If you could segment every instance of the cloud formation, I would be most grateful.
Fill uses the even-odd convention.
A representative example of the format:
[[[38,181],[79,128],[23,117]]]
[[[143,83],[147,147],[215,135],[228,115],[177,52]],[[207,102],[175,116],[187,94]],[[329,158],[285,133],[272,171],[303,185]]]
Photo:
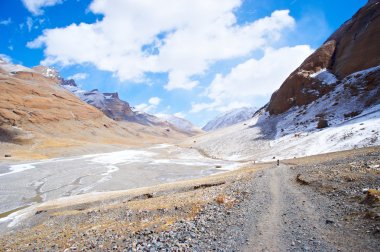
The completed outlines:
[[[77,73],[73,75],[72,75],[66,78],[68,79],[72,79],[77,81],[79,80],[83,80],[87,78],[88,76],[88,74],[86,73]]]
[[[148,101],[148,103],[143,103],[135,106],[138,112],[139,111],[147,113],[156,110],[157,106],[160,104],[161,100],[159,97],[151,97]]]
[[[9,19],[0,20],[0,25],[2,25],[6,26],[12,23],[12,22],[11,18],[7,18]]]
[[[56,5],[62,3],[62,0],[22,0],[22,1],[24,5],[31,13],[35,15],[39,15],[43,14],[43,8]]]
[[[0,53],[0,62],[8,63],[12,63],[12,58],[10,56],[3,54]]]
[[[267,48],[264,55],[261,59],[250,59],[236,66],[226,75],[217,74],[206,92],[206,96],[212,101],[208,103],[201,103],[193,104],[191,112],[196,113],[205,110],[211,110],[226,111],[244,106],[248,106],[253,103],[254,99],[260,96],[267,96],[271,94],[280,87],[280,86],[290,74],[293,71],[301,64],[306,57],[310,55],[313,51],[309,46],[303,45],[292,47],[285,47],[278,49]]]
[[[199,84],[196,77],[207,72],[210,66],[217,61],[246,57],[255,50],[270,46],[278,40],[284,30],[294,27],[295,21],[289,14],[289,10],[274,11],[271,15],[246,24],[238,24],[234,11],[241,5],[241,0],[138,0],[94,0],[88,9],[94,13],[103,15],[103,19],[91,24],[83,23],[75,24],[62,28],[44,30],[42,35],[27,44],[29,48],[43,48],[46,57],[42,64],[60,64],[64,66],[77,64],[92,63],[99,69],[113,72],[121,80],[128,80],[138,82],[145,81],[145,73],[168,73],[168,81],[165,86],[166,90],[181,89],[191,89]]]

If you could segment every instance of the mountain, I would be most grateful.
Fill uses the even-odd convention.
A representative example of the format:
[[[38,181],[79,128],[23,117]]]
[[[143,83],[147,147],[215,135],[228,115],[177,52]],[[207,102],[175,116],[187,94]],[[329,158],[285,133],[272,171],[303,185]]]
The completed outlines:
[[[202,132],[203,131],[194,125],[189,121],[183,118],[181,118],[177,116],[169,114],[156,114],[157,117],[163,120],[168,122],[173,125],[178,129],[181,131],[186,132],[187,132],[190,134],[194,134]]]
[[[245,107],[241,108],[237,108],[219,115],[215,118],[208,122],[202,129],[206,131],[211,131],[222,128],[230,126],[247,120],[250,119],[257,110],[257,108]]]
[[[99,109],[105,113],[109,117],[117,121],[125,120],[126,117],[130,117],[134,115],[133,111],[128,103],[119,99],[118,93],[104,93],[100,92],[96,89],[89,91],[84,90],[78,87],[74,80],[65,80],[63,78],[60,85],[74,94],[82,100],[91,105]]]
[[[189,135],[178,131],[175,127],[167,123],[157,124],[148,126],[128,121],[116,121],[110,118],[99,109],[83,101],[61,85],[62,80],[58,73],[43,67],[31,69],[20,65],[15,65],[0,58],[0,158],[7,154],[11,154],[13,158],[19,159],[26,158],[45,158],[66,155],[78,155],[78,153],[93,150],[90,152],[103,151],[110,149],[118,149],[147,143],[168,142],[180,138],[186,137]],[[112,109],[112,113],[118,117],[117,113],[126,114],[130,112],[129,107],[114,94],[101,94],[95,91],[88,95],[82,94],[89,100],[104,96],[104,104]],[[65,86],[70,84],[74,86],[74,81],[66,81]],[[109,104],[108,100],[114,101]]]
[[[279,89],[272,96],[267,109],[271,114],[280,114],[288,110],[293,107],[306,105],[333,91],[335,85],[331,85],[339,81],[356,72],[380,65],[380,35],[380,23],[379,12],[380,6],[379,1],[369,1],[366,5],[357,12],[351,19],[346,22],[335,32],[329,37],[325,43],[302,63],[285,81]]]
[[[380,145],[380,46],[380,6],[379,1],[370,1],[346,22],[318,49],[311,55],[292,73],[272,96],[268,104],[254,114],[253,118],[247,121],[246,125],[238,124],[183,142],[186,145],[199,149],[208,155],[225,159],[268,161],[277,158],[283,159],[370,146]]]
[[[127,121],[136,123],[147,126],[176,127],[165,119],[164,121],[153,115],[146,113],[137,111],[133,111],[129,103],[120,99],[118,93],[103,93],[96,89],[89,91],[84,90],[79,87],[73,79],[69,79],[67,80],[61,77],[58,72],[54,68],[42,66],[32,68],[44,76],[53,80],[61,85],[60,86],[69,91],[78,97],[83,101],[99,109],[107,116],[116,121]],[[198,131],[188,131],[186,128],[183,133],[194,133]],[[183,128],[176,128],[181,131]]]

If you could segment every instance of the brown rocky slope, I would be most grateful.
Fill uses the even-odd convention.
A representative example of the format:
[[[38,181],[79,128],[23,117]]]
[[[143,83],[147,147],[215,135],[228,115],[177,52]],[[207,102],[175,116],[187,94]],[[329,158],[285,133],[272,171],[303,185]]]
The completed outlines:
[[[126,122],[117,122],[109,118],[100,110],[88,104],[60,86],[55,78],[48,78],[33,70],[25,68],[21,72],[19,66],[11,65],[1,60],[0,70],[0,158],[4,158],[5,154],[11,154],[13,158],[43,158],[67,154],[72,155],[77,154],[74,147],[83,149],[86,145],[103,145],[102,150],[105,145],[117,147],[128,145],[141,145],[142,143],[165,142],[171,139],[184,137],[185,135],[175,130],[162,127],[148,127],[134,123]]]
[[[370,0],[367,4],[356,13],[351,19],[346,22],[334,33],[328,38],[326,42],[302,63],[285,81],[279,89],[272,96],[267,109],[272,114],[280,114],[288,110],[294,106],[299,106],[308,104],[316,100],[332,90],[334,85],[326,85],[311,75],[323,69],[325,69],[336,77],[338,81],[353,73],[366,69],[380,65],[380,26],[380,7],[379,0]],[[380,83],[380,79],[372,80],[375,83]]]

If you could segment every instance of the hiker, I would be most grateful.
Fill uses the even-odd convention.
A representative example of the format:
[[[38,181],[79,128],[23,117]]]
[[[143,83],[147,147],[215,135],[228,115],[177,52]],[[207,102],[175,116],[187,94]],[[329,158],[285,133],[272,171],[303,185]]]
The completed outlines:
[[[278,158],[277,163],[277,165],[278,167],[280,162]]]

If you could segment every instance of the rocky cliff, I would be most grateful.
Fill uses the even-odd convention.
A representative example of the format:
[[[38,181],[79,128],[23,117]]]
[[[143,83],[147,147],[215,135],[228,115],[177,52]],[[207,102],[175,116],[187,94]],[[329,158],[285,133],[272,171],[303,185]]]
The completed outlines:
[[[285,81],[279,89],[272,96],[267,108],[270,114],[280,114],[295,106],[307,105],[333,90],[336,83],[353,73],[380,65],[380,7],[379,0],[370,1],[328,38],[326,42],[302,63]],[[371,78],[376,78],[368,80],[370,86],[380,82],[374,73]]]

